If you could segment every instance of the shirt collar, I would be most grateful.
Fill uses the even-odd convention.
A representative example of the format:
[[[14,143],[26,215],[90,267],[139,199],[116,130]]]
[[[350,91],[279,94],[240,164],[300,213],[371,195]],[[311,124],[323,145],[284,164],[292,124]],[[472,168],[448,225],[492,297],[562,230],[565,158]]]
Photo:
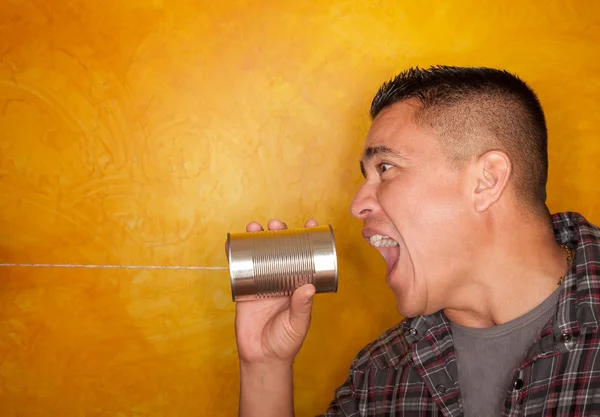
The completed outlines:
[[[553,214],[553,226],[557,242],[572,249],[574,253],[574,257],[571,267],[568,271],[561,289],[556,317],[553,328],[556,338],[569,338],[569,336],[577,336],[584,329],[596,329],[600,323],[600,288],[598,281],[600,273],[600,229],[591,224],[580,214],[571,212]]]

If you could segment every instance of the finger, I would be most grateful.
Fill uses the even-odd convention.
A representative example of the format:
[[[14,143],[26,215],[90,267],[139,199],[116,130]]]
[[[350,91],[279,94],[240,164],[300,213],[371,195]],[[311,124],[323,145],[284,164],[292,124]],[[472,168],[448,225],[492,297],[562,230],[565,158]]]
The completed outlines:
[[[314,295],[316,290],[313,284],[306,284],[295,290],[291,297],[289,318],[291,327],[298,336],[305,337],[310,325],[312,307]]]
[[[259,232],[264,230],[262,226],[257,222],[250,222],[246,227],[246,231],[249,232]]]
[[[268,230],[283,230],[287,229],[287,225],[283,222],[277,219],[273,219],[269,221],[268,226]]]
[[[314,227],[318,226],[318,225],[317,221],[313,219],[310,219],[306,221],[305,226],[307,228]]]

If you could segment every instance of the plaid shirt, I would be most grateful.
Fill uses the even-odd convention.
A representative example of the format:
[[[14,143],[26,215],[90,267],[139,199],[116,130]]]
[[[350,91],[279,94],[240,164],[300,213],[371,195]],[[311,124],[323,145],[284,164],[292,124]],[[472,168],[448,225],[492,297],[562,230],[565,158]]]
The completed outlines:
[[[592,225],[577,213],[553,214],[553,223],[557,242],[567,245],[574,250],[574,261],[562,286],[556,316],[548,322],[527,353],[526,358],[514,373],[512,390],[505,393],[503,416],[600,416],[600,337],[598,333],[600,322],[600,229]],[[442,312],[431,315],[408,319],[389,330],[361,351],[352,363],[348,379],[336,392],[335,397],[324,417],[413,416],[437,416],[456,417],[463,416],[460,391],[457,381],[458,373],[450,324]]]

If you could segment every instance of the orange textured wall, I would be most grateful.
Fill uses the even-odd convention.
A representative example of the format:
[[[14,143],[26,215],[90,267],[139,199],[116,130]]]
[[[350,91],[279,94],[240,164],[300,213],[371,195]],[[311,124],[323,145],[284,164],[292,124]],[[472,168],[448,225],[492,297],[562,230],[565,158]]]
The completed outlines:
[[[600,5],[592,0],[564,2],[486,2],[467,0],[424,2],[334,0],[324,2],[302,1],[76,1],[8,0],[0,5],[0,262],[189,265],[225,265],[223,244],[227,231],[241,231],[250,219],[265,221],[277,215],[297,227],[310,215],[336,228],[341,266],[339,294],[318,295],[312,331],[296,364],[297,416],[309,416],[324,410],[356,351],[399,318],[383,280],[383,262],[359,237],[360,224],[349,217],[348,204],[361,179],[357,163],[368,124],[368,104],[380,83],[407,66],[438,64],[503,66],[522,75],[539,93],[547,112],[551,137],[549,203],[552,210],[577,210],[600,224],[599,188],[600,166]],[[0,416],[63,417],[232,416],[237,410],[238,372],[228,277],[225,271],[118,271],[0,268]]]

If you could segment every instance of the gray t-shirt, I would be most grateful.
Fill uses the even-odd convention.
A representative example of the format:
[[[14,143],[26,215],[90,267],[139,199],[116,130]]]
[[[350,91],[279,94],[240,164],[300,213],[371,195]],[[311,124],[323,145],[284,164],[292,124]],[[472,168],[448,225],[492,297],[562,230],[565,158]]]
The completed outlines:
[[[482,329],[468,328],[452,323],[452,329],[458,372],[458,379],[465,417],[484,417],[502,416],[505,398],[514,383],[512,379],[515,371],[521,364],[534,341],[539,335],[542,329],[556,312],[560,290],[558,288],[549,298],[525,315],[501,325]]]

